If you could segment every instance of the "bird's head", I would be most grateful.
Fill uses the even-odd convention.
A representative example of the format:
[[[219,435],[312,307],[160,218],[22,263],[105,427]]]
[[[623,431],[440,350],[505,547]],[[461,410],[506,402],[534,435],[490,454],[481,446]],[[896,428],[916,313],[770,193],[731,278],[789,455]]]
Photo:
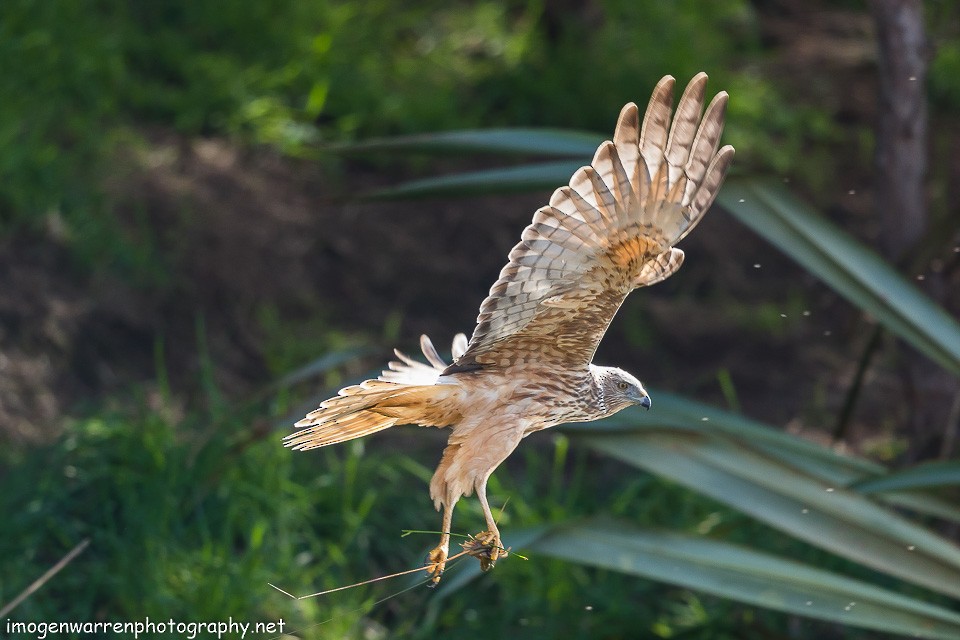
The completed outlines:
[[[612,415],[629,406],[636,405],[649,409],[652,401],[643,386],[635,377],[620,368],[591,366],[597,385],[604,415]]]

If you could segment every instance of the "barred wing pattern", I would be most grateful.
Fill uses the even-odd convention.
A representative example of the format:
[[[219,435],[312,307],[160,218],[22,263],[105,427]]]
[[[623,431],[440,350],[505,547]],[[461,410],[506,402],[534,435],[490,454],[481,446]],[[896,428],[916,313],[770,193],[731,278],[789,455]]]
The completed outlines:
[[[702,73],[693,78],[682,95],[671,127],[673,77],[664,77],[655,88],[641,126],[636,104],[626,104],[620,115],[613,140],[600,145],[590,166],[579,169],[567,185],[555,191],[548,205],[538,210],[481,307],[477,326],[465,352],[444,373],[452,373],[484,367],[503,367],[532,362],[568,369],[586,367],[617,310],[631,289],[663,281],[680,267],[684,252],[672,247],[694,228],[715,198],[735,151],[729,145],[718,150],[728,96],[724,91],[713,98],[701,120],[707,76]]]

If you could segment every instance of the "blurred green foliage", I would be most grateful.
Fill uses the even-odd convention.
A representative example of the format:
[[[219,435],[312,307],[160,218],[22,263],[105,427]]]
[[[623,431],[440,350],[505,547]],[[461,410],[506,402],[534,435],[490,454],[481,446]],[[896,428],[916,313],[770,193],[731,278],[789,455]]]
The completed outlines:
[[[424,487],[432,471],[414,461],[440,452],[440,438],[415,452],[357,442],[299,457],[278,446],[275,434],[250,427],[263,407],[249,413],[224,407],[183,417],[157,393],[151,391],[72,423],[60,442],[22,455],[17,480],[0,494],[0,509],[10,516],[0,543],[0,603],[5,603],[84,537],[92,544],[59,575],[9,615],[11,620],[130,620],[152,619],[269,621],[281,618],[304,637],[435,637],[439,633],[456,633],[457,637],[633,637],[639,628],[651,637],[743,640],[786,626],[786,616],[604,570],[591,569],[529,553],[529,561],[513,556],[465,593],[439,600],[424,586],[376,605],[412,584],[406,577],[295,603],[269,587],[268,581],[299,596],[418,566],[433,536],[401,537],[400,528],[433,529],[439,524]],[[866,576],[862,569],[776,533],[745,516],[677,486],[605,461],[601,467],[584,448],[571,448],[566,436],[544,436],[519,451],[511,472],[499,472],[490,482],[491,503],[505,507],[501,523],[510,529],[604,514],[640,524],[716,536]],[[465,500],[458,509],[455,531],[468,532],[480,529],[484,520],[475,500]],[[805,620],[798,625],[814,637],[823,624]]]
[[[829,144],[844,141],[831,114],[804,104],[762,71],[765,54],[754,9],[747,0],[660,3],[609,0],[582,6],[551,5],[540,0],[399,3],[382,0],[365,2],[282,0],[266,3],[173,0],[161,3],[101,0],[91,5],[62,0],[5,0],[0,11],[0,230],[56,225],[84,265],[114,265],[120,273],[134,272],[144,256],[132,255],[101,187],[119,168],[114,148],[151,124],[170,127],[189,135],[229,135],[298,155],[317,143],[380,135],[470,127],[544,125],[605,130],[623,102],[638,99],[665,72],[683,78],[703,69],[732,94],[727,140],[741,150],[737,164],[797,176],[817,188],[833,173]],[[935,42],[940,48],[931,73],[932,92],[945,108],[960,106],[957,39],[947,32]],[[931,9],[934,24],[947,25],[957,10],[941,3]],[[866,131],[852,143],[870,146]]]
[[[756,19],[747,1],[648,3],[614,0],[561,11],[538,0],[503,2],[414,3],[279,0],[269,3],[186,1],[134,3],[101,0],[93,5],[64,1],[8,0],[0,4],[0,182],[0,230],[56,224],[85,264],[117,264],[123,272],[139,260],[120,248],[130,240],[121,234],[101,186],[118,168],[115,147],[143,128],[158,124],[191,135],[230,135],[297,154],[313,143],[376,135],[484,125],[552,125],[607,129],[618,108],[667,71],[684,78],[704,67],[734,94],[732,138],[743,148],[767,148],[744,143],[759,131],[778,130],[785,143],[759,154],[763,161],[781,170],[805,135],[830,131],[822,116],[792,108],[775,89],[749,72],[735,72],[744,56],[759,53]]]
[[[278,0],[268,3],[173,0],[161,3],[108,0],[82,4],[65,0],[7,0],[0,4],[0,217],[0,229],[40,223],[52,214],[65,216],[77,242],[93,242],[112,231],[100,190],[114,145],[132,129],[158,124],[192,135],[234,135],[296,154],[313,142],[459,127],[545,125],[606,130],[621,104],[639,98],[665,72],[684,78],[704,69],[731,93],[729,140],[742,151],[738,161],[783,172],[802,170],[795,159],[814,140],[835,140],[839,133],[830,115],[796,102],[761,72],[764,53],[754,8],[745,0],[658,3],[609,0],[582,6],[551,5],[540,0],[399,3],[381,0],[358,3],[335,0]],[[948,3],[932,3],[931,16],[939,49],[931,75],[932,92],[946,108],[959,106],[957,34],[943,33],[958,11]],[[99,239],[98,250],[109,250],[109,243]]]
[[[56,208],[89,206],[93,193],[84,186],[92,178],[91,171],[104,151],[110,133],[104,128],[118,111],[115,91],[103,89],[119,84],[123,79],[121,59],[116,37],[104,37],[102,20],[90,14],[82,4],[66,2],[39,3],[14,1],[0,4],[0,122],[0,219],[4,226],[39,218]]]
[[[294,459],[272,439],[255,441],[238,421],[215,425],[176,423],[142,401],[131,409],[118,409],[74,423],[57,446],[31,453],[19,482],[2,496],[3,507],[12,515],[3,542],[0,600],[7,601],[24,586],[21,579],[54,562],[63,544],[89,536],[92,546],[52,584],[44,597],[29,599],[12,614],[18,620],[94,620],[106,609],[109,619],[142,620],[144,616],[185,621],[234,619],[252,621],[285,618],[290,625],[318,622],[318,610],[336,618],[327,626],[345,633],[357,620],[347,613],[370,602],[361,590],[345,594],[334,603],[295,608],[267,586],[266,581],[322,587],[343,583],[347,556],[357,560],[353,571],[361,571],[371,540],[358,528],[369,523],[375,484],[396,482],[397,465],[360,465],[356,451],[343,458],[331,457],[321,467],[316,459],[306,464],[320,470],[305,482],[303,470],[294,478]],[[322,490],[335,485],[342,490]]]
[[[125,166],[117,150],[151,127],[172,128],[188,136],[229,135],[242,144],[267,144],[294,156],[324,143],[383,135],[472,127],[547,125],[606,131],[623,102],[641,99],[664,72],[683,79],[702,69],[731,94],[727,140],[739,148],[738,165],[796,176],[815,186],[834,177],[830,146],[843,140],[834,115],[806,104],[762,70],[767,53],[752,4],[744,0],[649,2],[603,0],[580,7],[534,0],[413,3],[281,0],[266,3],[171,0],[164,2],[3,0],[0,14],[0,233],[55,230],[82,264],[141,274],[153,283],[165,273],[147,228],[132,237],[123,231],[102,185]],[[97,410],[70,425],[65,439],[32,452],[0,451],[5,484],[0,509],[9,519],[0,542],[0,603],[5,603],[85,536],[93,543],[69,568],[13,612],[13,619],[136,619],[145,615],[219,619],[280,619],[321,637],[432,636],[454,632],[460,637],[630,637],[640,632],[659,637],[722,639],[769,637],[788,627],[799,637],[824,637],[825,626],[618,574],[541,558],[504,562],[465,596],[431,607],[429,593],[418,589],[374,608],[372,603],[403,588],[395,581],[296,604],[265,586],[268,581],[300,594],[419,565],[411,538],[400,540],[399,527],[432,529],[438,525],[423,485],[431,473],[404,451],[364,451],[360,442],[309,456],[291,456],[254,416],[283,416],[289,396],[284,392],[272,409],[231,410],[211,381],[209,355],[199,346],[209,407],[183,416],[165,391],[134,390],[134,400]],[[691,491],[604,460],[601,465],[560,436],[524,447],[517,463],[491,480],[491,501],[510,500],[503,523],[532,525],[605,513],[633,522],[722,537],[872,580],[871,571],[807,546]],[[938,51],[929,80],[936,109],[960,109],[960,51],[956,3],[933,2],[930,15]],[[350,340],[321,326],[293,330],[266,306],[256,316],[267,337],[266,366],[278,376],[305,354],[341,348]],[[475,501],[465,501],[458,511],[457,531],[473,531],[483,523]],[[769,308],[742,325],[784,326]],[[869,158],[870,132],[860,130],[851,155]],[[850,629],[845,637],[876,637]],[[638,329],[637,343],[654,339]]]
[[[947,113],[956,114],[960,109],[960,5],[949,0],[937,0],[932,2],[925,3],[924,7],[930,31],[929,35],[933,52],[929,76],[930,94],[936,107]]]

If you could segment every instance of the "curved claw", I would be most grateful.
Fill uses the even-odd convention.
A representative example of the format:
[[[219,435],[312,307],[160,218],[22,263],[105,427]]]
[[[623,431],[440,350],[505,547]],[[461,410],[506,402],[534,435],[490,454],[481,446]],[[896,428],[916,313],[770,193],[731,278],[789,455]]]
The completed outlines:
[[[498,533],[489,531],[484,531],[473,536],[467,541],[461,544],[465,551],[470,555],[477,558],[480,562],[481,570],[485,572],[493,568],[499,558],[507,557],[509,550],[503,548]]]
[[[436,586],[439,582],[445,569],[445,566],[448,554],[448,550],[445,546],[441,545],[430,551],[425,562],[425,569],[431,577],[431,586]]]

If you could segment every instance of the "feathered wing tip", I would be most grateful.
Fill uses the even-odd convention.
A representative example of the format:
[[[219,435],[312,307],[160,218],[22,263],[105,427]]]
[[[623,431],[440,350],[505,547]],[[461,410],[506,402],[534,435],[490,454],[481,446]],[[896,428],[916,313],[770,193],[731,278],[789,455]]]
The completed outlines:
[[[346,441],[374,433],[399,424],[416,424],[424,426],[447,426],[459,419],[459,409],[456,402],[456,385],[438,384],[439,375],[447,365],[440,356],[427,336],[423,335],[420,342],[423,353],[430,365],[415,360],[395,349],[395,354],[400,361],[391,361],[380,377],[341,389],[337,396],[321,403],[319,407],[294,425],[300,430],[284,437],[284,445],[297,450],[308,450]],[[466,345],[466,336],[458,333],[453,342],[453,353],[455,358],[462,354]]]
[[[699,73],[688,84],[671,119],[674,79],[667,75],[656,85],[641,123],[637,105],[629,102],[621,111],[613,139],[599,146],[590,166],[579,169],[570,180],[569,186],[558,189],[540,217],[541,225],[550,225],[548,218],[572,216],[574,220],[552,222],[571,231],[581,221],[594,228],[590,234],[580,230],[579,235],[590,244],[616,237],[622,232],[633,233],[637,224],[656,232],[665,249],[672,246],[690,232],[713,202],[734,155],[734,148],[728,145],[718,149],[728,97],[726,92],[719,92],[703,111],[707,74]]]
[[[667,245],[672,246],[691,231],[709,208],[717,194],[734,155],[734,149],[730,145],[719,147],[729,95],[722,90],[714,97],[704,111],[703,107],[708,77],[702,71],[689,82],[681,97],[671,120],[671,111],[674,79],[668,75],[660,81],[654,90],[642,124],[638,128],[636,105],[628,104],[621,113],[612,145],[598,149],[597,157],[612,154],[621,159],[639,157],[635,164],[629,165],[633,198],[627,208],[627,215],[631,218],[638,214],[641,223],[660,229]]]

